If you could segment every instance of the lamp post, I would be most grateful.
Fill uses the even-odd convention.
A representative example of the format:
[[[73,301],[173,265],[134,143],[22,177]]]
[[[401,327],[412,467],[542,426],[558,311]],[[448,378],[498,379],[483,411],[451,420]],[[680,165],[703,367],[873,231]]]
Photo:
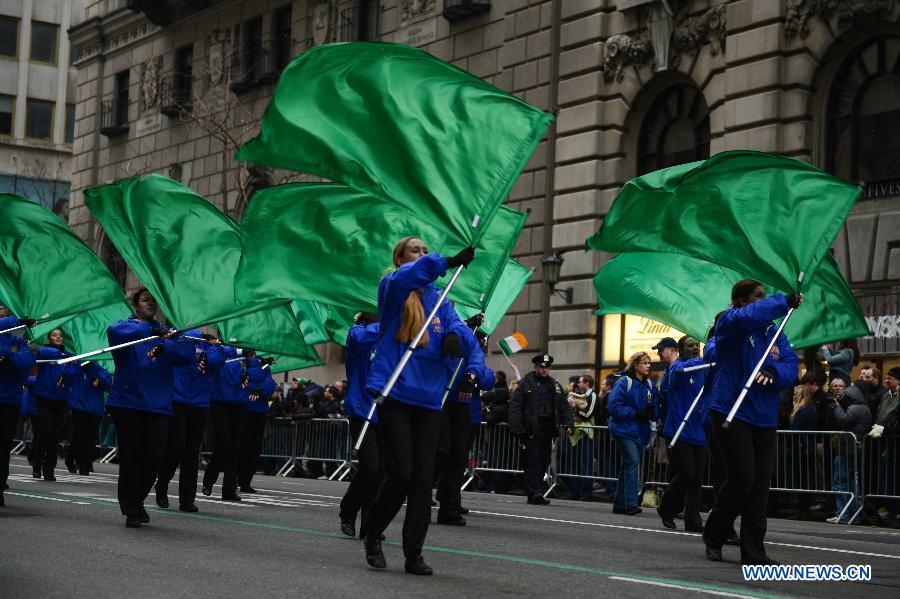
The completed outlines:
[[[564,261],[561,252],[555,250],[552,254],[544,258],[541,263],[543,268],[544,279],[548,286],[551,294],[555,294],[564,300],[567,305],[573,303],[573,287],[558,289],[556,286],[559,282],[561,267]]]

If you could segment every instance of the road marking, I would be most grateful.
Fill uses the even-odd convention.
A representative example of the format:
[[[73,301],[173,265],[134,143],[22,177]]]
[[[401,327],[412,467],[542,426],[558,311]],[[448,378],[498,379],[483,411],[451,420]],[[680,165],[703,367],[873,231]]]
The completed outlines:
[[[710,589],[691,587],[675,584],[661,582],[653,580],[646,580],[620,576],[610,576],[608,579],[636,583],[674,589],[692,591],[720,596],[744,598],[753,597],[752,595],[741,594]]]

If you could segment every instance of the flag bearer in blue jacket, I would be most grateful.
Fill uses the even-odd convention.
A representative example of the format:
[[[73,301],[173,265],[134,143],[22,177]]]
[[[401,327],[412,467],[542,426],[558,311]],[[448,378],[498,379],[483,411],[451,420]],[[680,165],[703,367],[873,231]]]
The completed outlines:
[[[100,422],[105,411],[105,393],[111,388],[112,380],[110,373],[96,362],[91,361],[84,366],[73,384],[69,399],[69,407],[71,411],[71,421],[73,428],[73,436],[66,462],[69,471],[73,473],[77,472],[82,475],[89,475],[96,452],[96,445]]]
[[[778,349],[765,356],[766,349],[777,329],[772,321],[786,316],[789,308],[799,306],[803,295],[796,293],[788,297],[778,294],[766,298],[762,284],[754,280],[740,280],[733,287],[731,296],[732,306],[719,317],[715,327],[717,365],[710,406],[712,429],[725,460],[727,478],[708,517],[703,536],[707,558],[714,561],[722,561],[722,548],[737,516],[741,515],[740,543],[742,564],[771,564],[778,563],[767,556],[764,545],[768,492],[776,448],[776,430],[780,400],[779,392],[794,382],[797,375],[798,359],[785,335],[779,335],[773,347]],[[756,364],[764,356],[765,361],[735,417],[726,430],[722,425]]]
[[[80,374],[80,367],[76,362],[62,365],[51,363],[39,364],[34,389],[39,419],[41,424],[41,433],[39,440],[38,456],[41,463],[44,480],[55,481],[54,469],[57,463],[59,440],[65,418],[68,401],[72,386]],[[63,347],[63,332],[59,329],[53,329],[47,336],[47,344],[39,348],[36,360],[59,360],[71,356]]]
[[[422,239],[407,236],[394,247],[393,255],[394,271],[384,276],[379,284],[378,301],[381,333],[366,391],[377,396],[384,387],[407,348],[422,327],[427,324],[426,331],[387,398],[378,408],[387,474],[369,514],[364,545],[368,564],[375,569],[387,568],[379,539],[406,499],[407,503],[403,532],[403,549],[406,560],[405,571],[417,575],[431,575],[433,570],[422,560],[421,553],[430,520],[434,460],[440,429],[441,397],[457,360],[462,357],[467,359],[479,348],[471,332],[460,319],[449,302],[442,303],[431,322],[426,323],[425,318],[437,304],[440,295],[433,283],[449,269],[467,265],[474,257],[474,248],[467,248],[451,258],[429,253]]]
[[[366,393],[365,388],[371,367],[374,348],[380,337],[380,326],[375,315],[361,312],[356,319],[356,324],[348,331],[345,362],[347,386],[344,402],[344,414],[349,420],[351,436],[354,447],[371,407],[372,397]],[[368,514],[384,475],[381,434],[377,422],[377,411],[357,453],[358,467],[341,501],[339,514],[342,534],[355,537],[357,514],[360,514],[359,538],[365,538]]]
[[[9,472],[9,460],[12,441],[18,423],[24,385],[30,371],[36,361],[25,339],[13,333],[0,334],[0,506],[4,505],[4,492]],[[4,305],[0,314],[0,331],[19,326],[20,322],[16,317],[10,316]]]
[[[36,375],[29,375],[25,382],[21,406],[21,414],[28,417],[32,431],[32,440],[28,455],[28,460],[33,468],[32,477],[38,479],[42,476],[40,463],[37,454],[38,438],[40,434],[40,427],[34,395],[34,384],[36,379]]]
[[[271,374],[271,364],[275,361],[270,358],[262,360],[255,356],[247,360],[248,385],[245,391],[244,420],[240,442],[238,472],[238,484],[241,491],[252,494],[257,492],[251,485],[252,479],[257,469],[264,439],[266,418],[269,411],[269,400],[278,388]]]
[[[664,338],[658,345],[665,345],[667,349],[660,351],[675,352],[677,357],[666,368],[668,388],[664,394],[664,411],[663,436],[667,443],[668,458],[674,473],[657,510],[664,526],[671,529],[676,528],[674,516],[684,510],[684,529],[689,532],[702,532],[702,521],[699,508],[702,476],[707,464],[707,441],[704,426],[705,411],[699,401],[674,447],[669,447],[670,443],[694,400],[703,387],[707,370],[698,370],[685,373],[686,368],[703,365],[705,360],[699,356],[700,344],[696,339],[685,335],[676,343],[670,343],[674,339]]]
[[[203,334],[205,341],[195,345],[194,352],[197,358],[196,363],[175,367],[174,373],[173,416],[168,429],[166,454],[155,485],[157,506],[169,508],[168,487],[176,469],[180,466],[178,490],[180,511],[197,513],[196,498],[200,449],[208,417],[213,378],[225,360],[225,353],[218,339],[211,335]],[[200,336],[199,330],[195,329],[185,334],[192,337]]]
[[[614,385],[608,400],[609,419],[608,426],[611,434],[617,443],[621,460],[613,509],[614,513],[633,516],[643,512],[638,505],[638,489],[641,453],[651,440],[651,422],[656,422],[659,416],[659,402],[658,391],[649,378],[651,359],[647,352],[639,351],[632,355],[628,362],[625,373]]]
[[[256,355],[252,350],[241,350],[228,346],[223,346],[226,363],[217,371],[214,381],[210,412],[214,444],[213,452],[205,471],[202,483],[202,494],[210,496],[221,471],[223,472],[222,497],[223,501],[241,501],[241,497],[237,494],[237,481],[239,462],[240,441],[244,418],[246,397],[250,391],[250,375],[248,371],[248,364]]]
[[[158,308],[157,302],[145,288],[140,288],[131,297],[136,316],[113,323],[106,331],[111,346],[150,337],[155,338],[113,352],[116,369],[107,404],[116,427],[119,463],[118,498],[121,511],[126,518],[126,526],[136,528],[150,521],[143,503],[154,483],[165,455],[167,432],[173,409],[174,367],[197,363],[197,358],[193,344],[176,336],[174,331],[164,329],[155,319]]]

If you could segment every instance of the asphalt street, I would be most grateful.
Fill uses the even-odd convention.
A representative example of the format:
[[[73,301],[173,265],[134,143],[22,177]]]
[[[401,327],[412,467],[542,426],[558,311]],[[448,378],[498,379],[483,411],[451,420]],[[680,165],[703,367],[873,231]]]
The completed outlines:
[[[770,519],[767,540],[770,557],[789,564],[869,564],[872,568],[872,582],[744,582],[737,548],[725,547],[725,563],[707,562],[699,535],[664,529],[652,509],[634,517],[612,515],[609,504],[554,500],[550,506],[528,506],[522,497],[464,492],[463,503],[471,510],[466,527],[431,526],[424,555],[436,574],[428,578],[405,574],[399,538],[402,521],[399,517],[386,532],[387,572],[371,571],[365,564],[362,543],[339,533],[338,504],[347,484],[338,482],[258,476],[253,481],[259,493],[238,504],[198,496],[199,514],[157,509],[152,494],[146,503],[152,523],[139,529],[126,529],[116,501],[116,465],[98,465],[96,473],[86,478],[57,469],[55,484],[33,479],[25,458],[13,457],[5,507],[0,509],[0,597],[7,599],[22,597],[109,598],[180,597],[357,597],[481,597],[514,596],[569,597],[723,596],[744,597],[900,597],[900,531]],[[177,495],[170,495],[170,502],[177,507]],[[177,492],[174,480],[169,493]]]

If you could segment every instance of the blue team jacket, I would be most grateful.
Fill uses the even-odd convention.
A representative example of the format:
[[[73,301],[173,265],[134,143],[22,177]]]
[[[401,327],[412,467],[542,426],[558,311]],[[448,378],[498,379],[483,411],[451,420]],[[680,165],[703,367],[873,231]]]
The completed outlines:
[[[694,399],[703,387],[707,371],[702,370],[685,373],[684,368],[702,365],[705,359],[700,357],[687,360],[678,359],[669,366],[668,391],[665,398],[663,436],[669,439],[673,437]],[[702,396],[690,418],[687,422],[679,438],[679,442],[683,441],[694,445],[703,446],[708,445],[703,425]]]
[[[710,409],[725,415],[729,412],[757,362],[765,351],[777,328],[772,321],[786,315],[788,308],[785,296],[776,294],[740,308],[731,308],[720,317],[716,327],[716,370]],[[754,382],[734,418],[762,428],[773,428],[777,426],[780,397],[779,392],[795,382],[798,366],[798,359],[785,335],[778,336],[775,346],[780,350],[777,360],[769,354],[762,367],[771,367],[776,373],[775,382],[764,387]]]
[[[206,354],[207,362],[205,371],[201,374],[198,361],[188,365],[179,366],[174,369],[174,389],[173,402],[184,405],[199,408],[208,408],[217,371],[222,367],[225,361],[225,352],[223,346],[200,342],[195,346],[194,350],[198,360],[202,354]],[[189,331],[186,335],[199,336],[199,331]]]
[[[226,403],[244,404],[250,389],[249,381],[246,388],[242,384],[242,376],[246,369],[244,359],[221,365],[216,372],[214,378],[212,401]],[[229,346],[222,346],[225,361],[239,357],[236,348]]]
[[[142,411],[170,415],[172,411],[174,380],[174,367],[196,363],[194,345],[186,340],[158,338],[112,352],[116,369],[107,404],[111,407],[127,408]],[[111,346],[151,336],[161,331],[161,325],[157,321],[148,322],[132,317],[112,324],[106,331]],[[148,355],[151,349],[163,345],[163,352],[153,360]]]
[[[255,357],[250,360],[250,362],[245,369],[250,378],[247,388],[244,391],[245,407],[248,412],[261,413],[266,414],[269,410],[269,399],[275,391],[277,386],[268,369],[262,369],[262,365],[259,359]],[[251,401],[250,397],[257,388],[261,389],[256,401]]]
[[[104,393],[110,389],[112,382],[112,377],[107,370],[95,362],[90,362],[82,368],[80,374],[73,383],[69,399],[69,407],[74,410],[78,410],[87,413],[100,416],[104,414],[105,406]],[[98,381],[97,387],[93,384],[95,380]]]
[[[52,364],[38,364],[38,370],[34,390],[36,397],[57,401],[68,401],[72,386],[80,374],[80,365],[74,361],[64,365]],[[55,360],[68,357],[72,355],[64,350],[48,344],[39,348],[37,354],[37,360]]]
[[[380,337],[380,322],[367,325],[355,325],[349,329],[346,342],[346,350],[345,369],[347,380],[347,387],[344,402],[344,413],[346,417],[364,420],[367,418],[373,399],[365,390],[371,367],[374,348]],[[377,426],[377,410],[373,415],[371,423]]]
[[[611,433],[614,437],[620,437],[632,440],[642,446],[648,444],[651,434],[650,421],[639,421],[636,417],[638,413],[645,411],[649,400],[653,406],[653,421],[659,417],[659,394],[649,378],[641,382],[635,379],[631,379],[631,389],[628,390],[628,375],[624,375],[616,382],[610,394],[608,402],[609,417],[608,426]]]
[[[30,416],[37,416],[37,410],[33,392],[33,388],[36,376],[32,375],[27,377],[24,387],[24,391],[22,395],[21,406],[21,413]]]
[[[376,352],[370,376],[366,386],[368,393],[378,396],[409,345],[395,340],[402,321],[402,307],[410,292],[421,289],[423,309],[427,316],[437,303],[440,294],[432,283],[446,272],[447,261],[436,252],[421,257],[414,262],[405,264],[382,278],[379,287],[378,300],[382,335],[376,346]],[[478,346],[474,339],[449,302],[443,302],[428,329],[429,341],[427,346],[416,348],[390,393],[391,398],[404,403],[436,411],[441,410],[441,397],[457,360],[443,358],[441,352],[443,336],[454,331],[460,338],[464,357],[468,359]]]
[[[483,388],[492,389],[494,381],[494,374],[492,369],[486,367],[483,352],[479,349],[472,352],[467,361],[464,371],[467,374],[473,374],[476,378],[476,384],[479,389]],[[453,384],[448,395],[448,402],[465,403],[470,403],[470,399],[461,400],[459,396],[459,387],[462,381],[462,375],[458,375]],[[472,336],[472,342],[477,344],[477,339],[474,338],[474,334],[469,329],[468,334]],[[472,395],[477,395],[477,391]]]
[[[11,404],[21,404],[24,384],[35,363],[35,358],[30,349],[26,340],[9,332],[0,336],[0,382],[0,403]],[[14,317],[0,318],[0,330],[14,327],[18,325],[18,320]]]

